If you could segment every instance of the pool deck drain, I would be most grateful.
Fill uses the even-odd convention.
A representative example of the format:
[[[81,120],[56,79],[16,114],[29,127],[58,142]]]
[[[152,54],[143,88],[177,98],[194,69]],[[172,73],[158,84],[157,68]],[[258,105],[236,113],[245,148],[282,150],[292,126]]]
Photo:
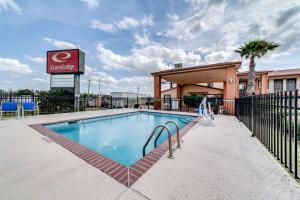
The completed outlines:
[[[38,132],[44,135],[71,152],[79,157],[91,165],[100,170],[114,179],[127,187],[130,187],[158,161],[168,150],[168,141],[166,141],[158,147],[154,149],[139,160],[130,167],[127,167],[101,154],[89,149],[84,146],[64,137],[45,127],[43,125],[48,123],[42,123],[38,124],[34,124],[28,125],[34,129]],[[179,130],[180,138],[184,136],[195,124],[199,121],[200,117],[198,117],[181,129]],[[176,140],[176,135],[172,135],[172,145]],[[102,117],[106,117],[111,115],[101,116]],[[82,118],[77,120],[83,120]],[[64,121],[58,121],[61,122],[66,122]]]

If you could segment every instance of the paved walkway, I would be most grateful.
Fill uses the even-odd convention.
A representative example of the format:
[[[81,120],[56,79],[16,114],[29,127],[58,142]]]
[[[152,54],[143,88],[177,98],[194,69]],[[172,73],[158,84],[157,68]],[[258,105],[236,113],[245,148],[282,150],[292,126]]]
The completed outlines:
[[[127,200],[160,199],[164,200],[171,199],[203,199],[207,200],[222,199],[233,200],[237,199],[298,200],[300,196],[300,187],[256,139],[250,137],[250,133],[233,117],[223,116],[216,116],[215,127],[208,127],[197,125],[184,137],[183,149],[175,151],[175,159],[171,160],[164,155],[160,160],[129,189],[120,184],[55,143],[48,143],[44,137],[26,125],[35,122],[55,121],[65,119],[86,117],[109,113],[124,112],[124,110],[109,110],[111,111],[91,112],[44,116],[40,116],[39,120],[30,118],[23,120],[12,120],[0,121],[0,200],[13,199],[72,199],[104,199]]]

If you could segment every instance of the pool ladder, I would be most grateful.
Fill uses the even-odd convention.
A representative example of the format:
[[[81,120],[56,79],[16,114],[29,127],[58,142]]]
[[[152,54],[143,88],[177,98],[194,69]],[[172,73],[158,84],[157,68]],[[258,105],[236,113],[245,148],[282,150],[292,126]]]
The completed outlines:
[[[154,145],[155,149],[157,146],[157,142],[163,131],[166,129],[168,134],[169,153],[168,158],[172,159],[173,158],[172,140],[172,135],[170,130],[167,126],[167,125],[172,123],[173,124],[176,126],[177,144],[177,147],[178,149],[181,148],[180,143],[179,128],[178,124],[174,121],[168,121],[163,125],[159,125],[155,127],[148,139],[143,147],[143,157],[145,156],[146,152],[146,148],[149,143],[158,129],[161,128],[160,132],[159,132],[154,141]]]

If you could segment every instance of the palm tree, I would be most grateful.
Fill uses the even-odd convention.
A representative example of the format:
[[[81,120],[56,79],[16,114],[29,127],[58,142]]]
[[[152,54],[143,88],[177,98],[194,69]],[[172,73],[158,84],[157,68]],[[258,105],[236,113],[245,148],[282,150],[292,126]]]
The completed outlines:
[[[272,51],[276,48],[280,46],[281,45],[272,41],[260,40],[252,40],[239,47],[239,48],[234,51],[237,53],[239,53],[242,58],[245,57],[246,59],[250,59],[249,68],[248,80],[247,87],[247,96],[253,95],[255,92],[255,58],[259,58],[266,54],[268,51]]]

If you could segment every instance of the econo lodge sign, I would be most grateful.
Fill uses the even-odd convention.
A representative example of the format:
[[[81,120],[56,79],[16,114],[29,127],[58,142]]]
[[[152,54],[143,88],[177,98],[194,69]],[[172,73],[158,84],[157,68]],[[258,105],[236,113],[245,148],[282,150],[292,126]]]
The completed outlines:
[[[68,50],[64,50],[48,51],[47,54],[47,73],[52,74],[71,74],[84,73],[84,53],[78,49],[72,49]]]

